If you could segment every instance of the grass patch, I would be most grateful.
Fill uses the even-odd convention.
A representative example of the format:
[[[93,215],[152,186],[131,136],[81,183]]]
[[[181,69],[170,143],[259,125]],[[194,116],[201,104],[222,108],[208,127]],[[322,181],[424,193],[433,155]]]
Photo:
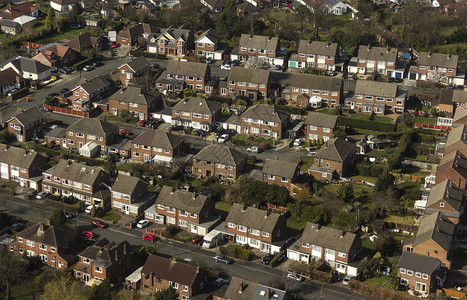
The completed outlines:
[[[72,29],[68,27],[64,27],[67,31],[61,34],[52,34],[44,38],[37,40],[36,43],[43,44],[54,43],[63,39],[71,40],[72,39],[78,36],[82,33],[87,32],[89,32],[94,35],[98,34],[98,30],[96,29],[91,29],[87,27],[84,27],[76,29]]]
[[[437,123],[437,119],[435,118],[416,117],[413,118],[414,123],[429,124],[436,125]]]
[[[415,224],[414,217],[415,216],[402,216],[394,215],[390,215],[383,220],[389,223],[389,222],[401,224],[411,225]]]
[[[313,164],[314,160],[313,156],[306,156],[302,158],[302,165],[300,169],[301,172],[307,172],[311,165]]]
[[[388,276],[378,276],[376,277],[370,278],[365,281],[365,283],[367,283],[383,287],[388,283],[390,282],[391,278]]]
[[[369,157],[373,157],[379,159],[386,157],[389,157],[395,150],[395,148],[386,148],[384,149],[375,149],[365,154],[365,155]]]
[[[307,222],[304,220],[297,220],[295,217],[291,216],[287,219],[286,226],[286,234],[290,236],[293,236],[298,237],[302,232]]]
[[[249,141],[261,143],[267,143],[270,148],[277,146],[279,146],[282,142],[277,140],[251,136],[242,134],[236,134],[236,135],[232,137],[231,141],[235,144],[248,146]]]
[[[364,129],[355,129],[356,133],[356,134],[360,134],[367,135],[367,136],[372,135],[377,136],[383,133],[384,132],[370,130]]]
[[[154,185],[149,185],[148,188],[148,192],[154,193],[158,193],[160,190],[162,188]]]
[[[413,236],[409,234],[399,233],[390,233],[391,236],[397,241],[402,241],[409,238],[413,237]]]
[[[369,237],[366,237],[362,239],[362,247],[372,250],[376,250],[376,246],[375,246],[374,242],[371,241]]]
[[[227,214],[230,210],[232,206],[232,204],[230,203],[219,201],[215,203],[215,206],[216,214],[220,215],[223,214]]]
[[[350,114],[349,117],[353,119],[364,120],[370,120],[370,115],[361,113],[353,113],[355,114]],[[375,116],[374,119],[375,122],[389,123],[393,123],[393,121],[391,118],[387,117],[379,116]]]
[[[357,175],[355,176],[353,176],[349,179],[356,180],[360,180],[372,183],[376,183],[378,179],[379,178],[366,176]]]
[[[114,222],[118,222],[121,218],[120,214],[112,210],[111,210],[107,212],[101,217],[106,220]]]
[[[179,241],[184,242],[185,242],[191,239],[191,235],[187,232],[182,230],[172,237],[172,238]]]

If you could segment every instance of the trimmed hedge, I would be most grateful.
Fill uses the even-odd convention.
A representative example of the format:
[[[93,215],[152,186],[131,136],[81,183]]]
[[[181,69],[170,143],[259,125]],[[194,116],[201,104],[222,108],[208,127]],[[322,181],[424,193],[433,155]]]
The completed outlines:
[[[370,284],[366,283],[353,279],[351,279],[348,286],[350,290],[361,294],[368,295],[374,297],[378,299],[387,300],[411,300],[420,299],[418,297],[385,288]]]
[[[16,91],[11,94],[12,98],[15,99],[19,98],[23,95],[25,95],[29,92],[29,88],[28,87],[24,87]]]
[[[339,117],[341,126],[342,125],[349,125],[353,127],[353,128],[357,128],[377,131],[388,132],[394,132],[395,130],[395,125],[390,123],[386,123],[373,121],[356,119],[350,118],[340,115]]]
[[[320,271],[320,270],[315,269],[310,272],[310,278],[316,280],[327,283],[331,283],[332,277],[332,273]]]
[[[281,251],[270,261],[269,266],[270,268],[274,268],[275,267],[279,264],[279,260],[284,253],[285,252]]]

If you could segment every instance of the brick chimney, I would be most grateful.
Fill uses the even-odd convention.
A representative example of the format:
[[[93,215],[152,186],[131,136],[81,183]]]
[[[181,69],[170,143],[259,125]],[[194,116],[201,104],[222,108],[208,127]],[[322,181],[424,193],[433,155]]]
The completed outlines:
[[[44,229],[44,224],[42,223],[40,223],[40,231],[43,232],[44,232],[45,228]]]
[[[244,285],[243,281],[240,282],[239,293],[243,293],[244,289]]]
[[[47,225],[51,225],[51,220],[49,219],[47,219]]]

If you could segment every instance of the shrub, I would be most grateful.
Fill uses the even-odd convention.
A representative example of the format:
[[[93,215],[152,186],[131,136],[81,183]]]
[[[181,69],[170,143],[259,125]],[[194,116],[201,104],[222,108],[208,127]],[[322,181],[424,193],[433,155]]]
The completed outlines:
[[[62,209],[58,208],[55,208],[51,216],[50,217],[51,222],[53,226],[58,226],[56,227],[62,226],[65,224],[66,220],[66,218],[63,213]]]
[[[92,62],[96,58],[90,57],[92,58],[88,58],[80,61],[76,63],[71,67],[76,70],[81,70],[82,68],[83,67],[88,64]]]
[[[172,236],[176,235],[179,231],[179,228],[177,226],[173,225],[168,225],[166,228],[166,232],[167,234]]]
[[[271,268],[276,267],[279,263],[280,261],[279,260],[282,256],[284,253],[285,252],[281,251],[270,261],[269,266]]]
[[[254,252],[236,244],[233,250],[233,255],[236,259],[237,258],[248,261],[252,259],[254,256]]]

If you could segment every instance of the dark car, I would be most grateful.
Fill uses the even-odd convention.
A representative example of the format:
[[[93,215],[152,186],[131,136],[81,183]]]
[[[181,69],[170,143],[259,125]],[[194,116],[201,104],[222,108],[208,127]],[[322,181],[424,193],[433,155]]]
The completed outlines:
[[[64,71],[65,69],[66,74],[68,74],[72,73],[72,69],[68,67],[64,66],[65,67],[62,67]]]
[[[264,264],[269,265],[270,261],[275,257],[273,254],[267,254],[262,260],[262,264]]]
[[[240,61],[238,60],[233,60],[231,64],[233,66],[239,66],[240,65]]]
[[[451,287],[464,287],[466,286],[466,282],[461,280],[454,280],[456,281],[452,282]]]
[[[333,283],[338,282],[340,281],[339,274],[337,271],[333,271],[332,274],[331,282]]]
[[[69,89],[67,88],[62,88],[58,93],[59,95],[60,93],[60,95],[65,93],[69,91]]]
[[[191,242],[195,244],[199,244],[202,243],[203,239],[203,237],[198,235],[196,235],[192,237]]]
[[[95,61],[93,64],[94,67],[98,67],[103,66],[103,63],[100,61]]]
[[[48,97],[54,98],[52,97],[58,96],[58,93],[54,92],[50,93],[49,92]]]
[[[196,131],[195,129],[195,133],[200,136],[202,137],[207,134],[206,133],[205,131],[201,129],[197,129]]]
[[[217,262],[219,262],[227,264],[232,264],[233,262],[233,260],[221,254],[217,254],[219,255],[216,255],[212,258]]]
[[[214,131],[215,136],[217,137],[221,135],[225,132],[225,129],[223,127],[219,126],[215,128]]]
[[[12,225],[11,224],[10,229],[11,231],[15,231],[17,232],[21,230],[24,226],[22,223],[16,223]]]
[[[174,131],[180,131],[184,130],[184,127],[180,125],[175,125],[177,126],[172,126],[172,128],[170,128]]]
[[[153,63],[152,66],[154,68],[159,68],[160,67],[158,63]]]
[[[62,74],[66,74],[66,72],[63,68],[59,68],[58,71],[58,73]]]

